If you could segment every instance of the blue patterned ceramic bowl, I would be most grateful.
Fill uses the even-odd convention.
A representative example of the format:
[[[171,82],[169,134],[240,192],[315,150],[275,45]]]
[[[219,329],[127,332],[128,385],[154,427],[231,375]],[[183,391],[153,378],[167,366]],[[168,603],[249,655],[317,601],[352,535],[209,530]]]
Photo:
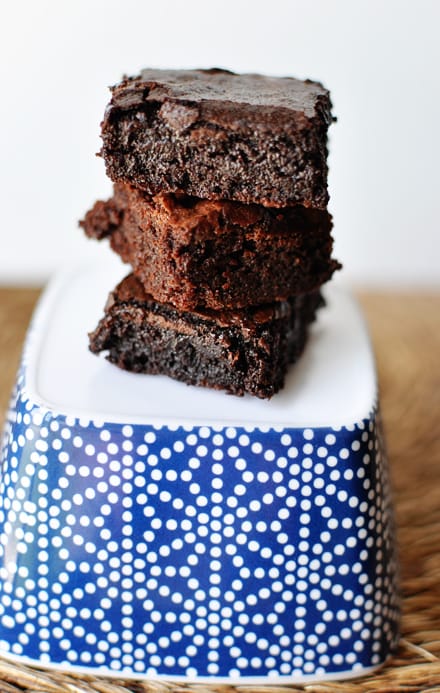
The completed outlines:
[[[377,410],[374,364],[365,329],[354,302],[339,288],[330,289],[304,357],[290,375],[285,390],[268,403],[189,387],[157,376],[140,376],[124,373],[86,351],[86,335],[98,318],[107,288],[115,284],[114,267],[68,274],[53,284],[41,302],[32,325],[5,430],[0,495],[0,650],[4,655],[37,664],[105,674],[200,681],[297,682],[360,675],[384,662],[397,638],[396,562],[386,462]]]

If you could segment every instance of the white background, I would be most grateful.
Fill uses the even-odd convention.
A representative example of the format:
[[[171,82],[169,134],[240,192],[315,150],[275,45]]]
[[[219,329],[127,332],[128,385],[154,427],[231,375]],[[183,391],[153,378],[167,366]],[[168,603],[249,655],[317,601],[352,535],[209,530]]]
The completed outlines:
[[[313,78],[322,81],[331,91],[338,122],[331,129],[330,181],[331,209],[335,222],[335,254],[344,264],[345,278],[359,286],[438,287],[440,283],[439,199],[440,165],[440,3],[435,0],[225,0],[220,3],[207,0],[17,0],[2,4],[0,23],[0,282],[36,283],[46,279],[61,263],[97,257],[108,249],[84,238],[76,223],[96,198],[108,196],[110,189],[102,160],[93,155],[100,149],[99,126],[109,95],[106,87],[118,81],[123,73],[134,74],[142,67],[224,67],[235,70]]]

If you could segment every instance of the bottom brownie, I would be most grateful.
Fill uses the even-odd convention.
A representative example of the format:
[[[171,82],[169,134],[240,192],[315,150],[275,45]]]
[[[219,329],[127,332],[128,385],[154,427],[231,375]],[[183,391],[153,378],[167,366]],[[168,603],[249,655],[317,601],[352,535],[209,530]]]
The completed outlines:
[[[109,296],[104,314],[95,331],[90,334],[90,348],[93,353],[108,351],[107,359],[121,368],[138,373],[163,374],[192,385],[198,385],[223,390],[236,395],[251,394],[261,398],[269,398],[283,386],[288,364],[296,361],[304,349],[308,326],[314,319],[316,310],[323,302],[319,291],[294,297],[290,300],[246,310],[217,312],[209,311],[186,312],[177,310],[169,304],[160,303],[147,293],[134,275],[128,275]]]

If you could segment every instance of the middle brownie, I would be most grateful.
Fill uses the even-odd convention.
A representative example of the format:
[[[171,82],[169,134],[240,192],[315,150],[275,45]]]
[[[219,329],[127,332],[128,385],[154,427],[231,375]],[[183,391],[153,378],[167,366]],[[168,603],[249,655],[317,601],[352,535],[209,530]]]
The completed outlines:
[[[341,266],[332,257],[331,216],[325,211],[299,206],[277,209],[226,201],[212,201],[170,194],[149,195],[127,184],[119,183],[114,185],[114,196],[107,201],[98,201],[80,224],[88,236],[100,239],[109,237],[112,248],[130,265],[146,291],[159,301],[168,302],[181,310],[204,307],[216,310],[239,308],[285,300],[292,296],[308,293],[320,287]]]

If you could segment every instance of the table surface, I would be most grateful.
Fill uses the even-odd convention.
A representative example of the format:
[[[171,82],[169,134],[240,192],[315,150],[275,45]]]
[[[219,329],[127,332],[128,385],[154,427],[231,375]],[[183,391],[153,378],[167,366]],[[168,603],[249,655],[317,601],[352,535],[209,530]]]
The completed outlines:
[[[414,293],[370,293],[358,295],[369,324],[378,366],[381,404],[393,483],[401,562],[403,607],[402,636],[398,650],[389,664],[377,673],[359,681],[283,688],[284,691],[306,690],[310,693],[377,691],[427,691],[440,693],[440,366],[440,294]],[[13,383],[27,326],[39,293],[38,289],[0,287],[0,427]],[[72,680],[0,661],[0,681],[9,682],[0,691],[57,691],[72,690]],[[174,687],[166,685],[125,683],[120,681],[117,691],[172,691]],[[95,684],[85,677],[79,689],[77,677],[74,690],[107,691],[101,682]],[[204,687],[203,691],[225,689],[232,692],[232,687]],[[185,686],[179,686],[179,691],[190,690]],[[117,690],[109,683],[109,690]]]

